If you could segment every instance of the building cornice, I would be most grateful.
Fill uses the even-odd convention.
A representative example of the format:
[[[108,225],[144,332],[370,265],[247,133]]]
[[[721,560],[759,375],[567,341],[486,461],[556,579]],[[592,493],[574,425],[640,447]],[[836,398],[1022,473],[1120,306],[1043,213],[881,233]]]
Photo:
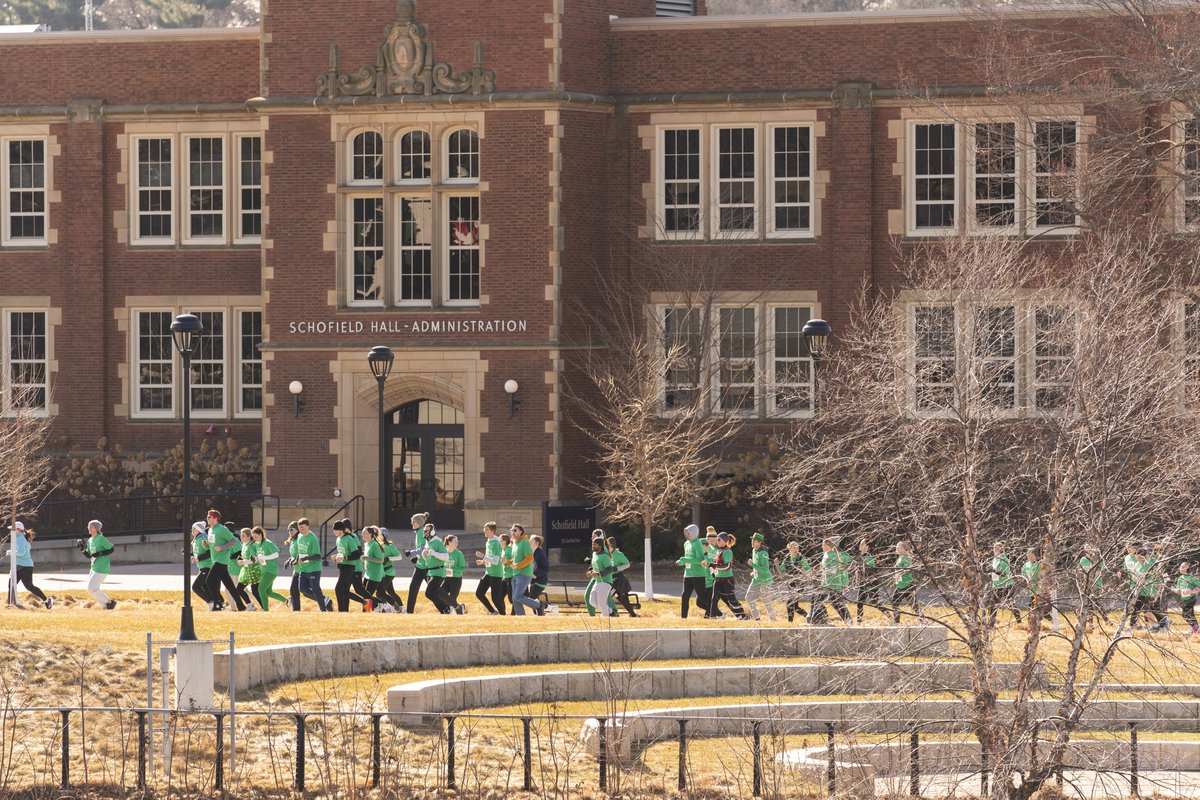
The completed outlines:
[[[70,45],[156,42],[209,41],[217,40],[238,41],[260,41],[261,30],[258,26],[237,28],[200,28],[144,30],[84,31],[52,31],[29,33],[0,34],[0,47],[61,44]]]

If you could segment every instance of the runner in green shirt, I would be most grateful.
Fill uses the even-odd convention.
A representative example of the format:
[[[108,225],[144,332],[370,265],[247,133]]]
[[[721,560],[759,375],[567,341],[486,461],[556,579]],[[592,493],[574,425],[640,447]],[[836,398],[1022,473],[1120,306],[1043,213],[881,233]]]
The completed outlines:
[[[1180,595],[1181,605],[1181,612],[1186,624],[1190,626],[1192,635],[1200,632],[1195,613],[1195,606],[1200,590],[1200,577],[1195,576],[1190,573],[1190,563],[1185,561],[1179,565],[1179,576],[1176,581],[1175,590]]]
[[[617,544],[615,538],[609,537],[607,541],[614,568],[613,587],[609,601],[614,610],[617,603],[624,607],[628,615],[633,618],[639,617],[631,602],[632,587],[626,574],[632,564]]]
[[[194,537],[191,545],[193,562],[197,565],[198,571],[191,587],[192,591],[206,604],[211,603],[212,599],[207,590],[207,579],[212,562],[212,558],[207,537],[207,526],[205,522],[199,521],[193,524],[191,531]]]
[[[760,619],[761,615],[758,609],[758,604],[763,603],[769,620],[773,622],[776,620],[774,605],[772,601],[774,578],[769,551],[765,546],[765,537],[758,531],[751,536],[752,553],[747,562],[752,568],[753,574],[745,596],[745,603],[751,617],[755,620]]]
[[[779,561],[779,572],[784,577],[786,584],[788,621],[792,622],[796,616],[808,618],[808,612],[801,607],[807,593],[807,583],[811,567],[809,560],[801,554],[799,542],[791,539],[787,544],[787,551]]]
[[[242,597],[247,610],[253,611],[257,609],[250,600],[251,594],[257,600],[257,585],[261,576],[261,566],[257,560],[257,546],[254,542],[250,528],[240,528],[239,535],[241,542],[241,547],[236,556],[236,563],[239,567],[237,578],[237,583],[239,590],[250,593]]]
[[[260,567],[260,575],[257,584],[257,595],[261,608],[265,611],[269,610],[269,599],[274,599],[281,602],[288,603],[288,598],[274,591],[273,585],[279,571],[279,549],[266,535],[265,530],[260,526],[256,526],[250,530],[255,547],[255,557]]]
[[[707,611],[709,598],[705,583],[707,572],[703,565],[705,558],[705,543],[699,539],[699,526],[690,523],[684,530],[685,539],[682,557],[675,562],[684,568],[681,601],[681,618],[687,619],[691,599],[694,594],[697,607],[703,611]]]
[[[821,564],[820,595],[813,601],[809,618],[810,623],[816,625],[828,624],[828,615],[824,603],[831,603],[844,623],[851,624],[851,617],[843,593],[849,585],[849,574],[848,567],[852,559],[848,554],[843,554],[836,546],[832,539],[822,539],[823,554]]]
[[[611,558],[606,551],[606,539],[602,530],[598,529],[593,532],[594,537],[592,543],[593,554],[591,558],[590,568],[587,574],[592,580],[589,584],[588,598],[590,607],[601,611],[602,616],[610,616],[614,614],[608,603],[614,569]]]
[[[485,545],[484,551],[475,551],[476,565],[484,567],[484,577],[479,581],[475,595],[490,615],[505,615],[504,567],[501,561],[502,544],[497,536],[497,522],[489,521],[484,525]]]
[[[335,591],[338,611],[344,613],[349,611],[352,600],[366,611],[367,599],[354,590],[357,567],[362,554],[360,543],[343,519],[334,523],[334,531],[336,535],[336,550],[332,559],[337,563],[338,575]]]
[[[300,575],[299,588],[302,594],[317,602],[321,611],[333,611],[334,605],[321,591],[320,582],[323,558],[318,537],[311,529],[307,518],[302,518],[298,521],[299,535],[296,540],[296,568]]]
[[[89,537],[86,541],[81,539],[76,543],[81,552],[91,560],[91,565],[87,590],[91,596],[101,608],[111,610],[116,607],[116,602],[107,596],[101,588],[111,571],[110,556],[114,551],[114,547],[102,534],[102,523],[98,520],[91,520],[88,524]]]
[[[528,540],[522,525],[513,524],[510,529],[512,537],[510,564],[513,569],[510,598],[514,613],[519,616],[524,615],[526,606],[538,616],[545,616],[545,611],[540,601],[527,595],[532,582],[534,571],[534,558],[532,546]]]
[[[395,573],[395,565],[403,556],[398,548],[392,541],[386,528],[380,528],[377,538],[382,542],[385,560],[383,578],[377,594],[383,598],[385,603],[384,611],[403,612],[405,608],[403,601],[396,592],[394,587]]]
[[[714,576],[712,605],[709,611],[715,615],[718,609],[718,604],[722,602],[741,620],[750,620],[736,597],[736,586],[733,570],[733,547],[736,543],[736,536],[723,531],[717,538],[717,552],[715,557],[708,565]]]
[[[465,606],[460,603],[458,598],[461,591],[462,581],[466,566],[466,562],[463,552],[458,549],[459,541],[457,535],[450,535],[444,538],[448,557],[446,564],[446,574],[443,585],[443,591],[453,612],[461,615],[466,613]]]
[[[362,545],[363,555],[361,561],[363,566],[364,586],[365,596],[371,604],[373,610],[383,610],[384,605],[389,603],[386,594],[381,591],[387,561],[379,534],[379,529],[374,526],[367,526],[362,531]]]
[[[988,601],[990,624],[995,625],[998,607],[1002,605],[1008,607],[1012,614],[1016,623],[1020,624],[1021,616],[1015,601],[1015,580],[1012,574],[1010,558],[1005,554],[1003,544],[997,541],[993,546],[993,556],[990,566],[991,583]]]
[[[410,582],[406,604],[406,609],[409,614],[415,613],[417,598],[427,577],[426,565],[422,555],[426,542],[426,525],[428,521],[428,515],[424,513],[413,514],[410,521],[413,529],[414,543],[413,548],[406,553],[412,559],[414,566],[414,572]],[[428,523],[428,528],[433,529],[432,523]]]
[[[1104,573],[1107,567],[1101,558],[1095,545],[1089,543],[1084,545],[1084,553],[1081,557],[1078,565],[1080,573],[1078,587],[1080,592],[1091,590],[1094,607],[1099,615],[1106,621],[1110,620],[1104,607]]]
[[[711,565],[717,560],[719,552],[718,541],[718,533],[712,525],[707,527],[704,548],[704,559],[701,563],[705,570],[705,589],[707,593],[706,618],[723,617],[723,613],[716,610],[714,590],[715,578]]]
[[[450,602],[444,590],[444,585],[446,577],[446,565],[449,558],[445,544],[436,530],[433,526],[427,524],[425,533],[426,537],[426,544],[422,551],[423,560],[426,566],[427,574],[425,596],[435,607],[440,614],[448,614],[452,611]]]
[[[245,604],[229,570],[233,550],[240,550],[240,541],[221,521],[221,513],[215,509],[210,509],[207,513],[208,536],[213,558],[208,577],[207,589],[214,603],[209,609],[216,610],[221,607],[221,591],[222,585],[236,605],[238,611],[245,611]]]
[[[912,556],[912,546],[906,541],[901,541],[896,544],[897,557],[894,564],[894,571],[895,579],[892,600],[894,624],[900,625],[901,606],[906,603],[912,607],[914,616],[919,616],[920,612],[919,603],[917,595],[917,585],[914,574],[914,564]]]
[[[1168,626],[1167,616],[1159,609],[1160,597],[1163,587],[1163,578],[1161,566],[1158,560],[1147,547],[1138,552],[1137,583],[1138,589],[1132,617],[1136,621],[1139,616],[1147,613],[1155,617],[1155,623],[1148,628],[1150,632],[1165,630]]]

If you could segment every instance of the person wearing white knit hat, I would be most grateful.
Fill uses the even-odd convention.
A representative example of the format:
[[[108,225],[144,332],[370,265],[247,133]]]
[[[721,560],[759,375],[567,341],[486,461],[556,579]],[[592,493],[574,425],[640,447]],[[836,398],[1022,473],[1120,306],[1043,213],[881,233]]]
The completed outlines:
[[[688,524],[684,530],[685,537],[683,555],[675,564],[684,568],[684,577],[681,598],[681,618],[687,619],[691,597],[694,595],[697,608],[706,613],[710,604],[710,594],[704,583],[708,572],[703,565],[705,558],[705,542],[699,538],[700,530],[697,524]]]

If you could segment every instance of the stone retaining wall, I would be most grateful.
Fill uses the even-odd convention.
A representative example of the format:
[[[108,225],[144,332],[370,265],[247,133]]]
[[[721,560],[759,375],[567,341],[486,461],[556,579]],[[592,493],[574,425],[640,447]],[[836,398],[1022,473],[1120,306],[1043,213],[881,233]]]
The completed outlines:
[[[939,627],[846,627],[704,628],[699,621],[696,628],[664,629],[624,629],[431,636],[275,645],[236,651],[234,680],[239,691],[268,684],[319,678],[383,672],[445,669],[478,666],[517,665],[522,666],[556,663],[627,663],[644,660],[767,657],[852,657],[860,659],[915,656],[936,657],[948,653],[946,631]],[[218,688],[226,688],[229,672],[229,653],[214,654],[214,667]]]

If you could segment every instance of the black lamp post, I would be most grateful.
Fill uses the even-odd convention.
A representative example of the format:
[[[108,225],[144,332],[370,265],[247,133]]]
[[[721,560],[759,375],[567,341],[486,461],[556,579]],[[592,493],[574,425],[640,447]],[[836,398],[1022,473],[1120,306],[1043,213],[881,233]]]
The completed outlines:
[[[369,365],[378,385],[380,423],[379,436],[379,480],[380,496],[378,525],[386,525],[388,505],[388,451],[386,439],[386,410],[384,406],[384,387],[393,365],[394,356],[389,347],[377,346],[372,348],[367,357]]]
[[[190,367],[191,357],[198,343],[199,335],[203,330],[203,324],[197,316],[190,314],[183,314],[176,317],[171,326],[174,345],[183,358],[183,448],[182,487],[183,501],[182,522],[184,542],[184,574],[183,591],[184,601],[181,619],[179,641],[196,641],[191,601],[191,558],[189,554],[191,542],[191,525],[189,521],[190,505],[190,462],[191,454],[190,431]]]
[[[810,319],[803,327],[802,332],[813,360],[813,388],[812,409],[815,414],[817,407],[817,403],[819,383],[819,372],[821,360],[826,350],[829,338],[832,332],[831,326],[824,319]]]

